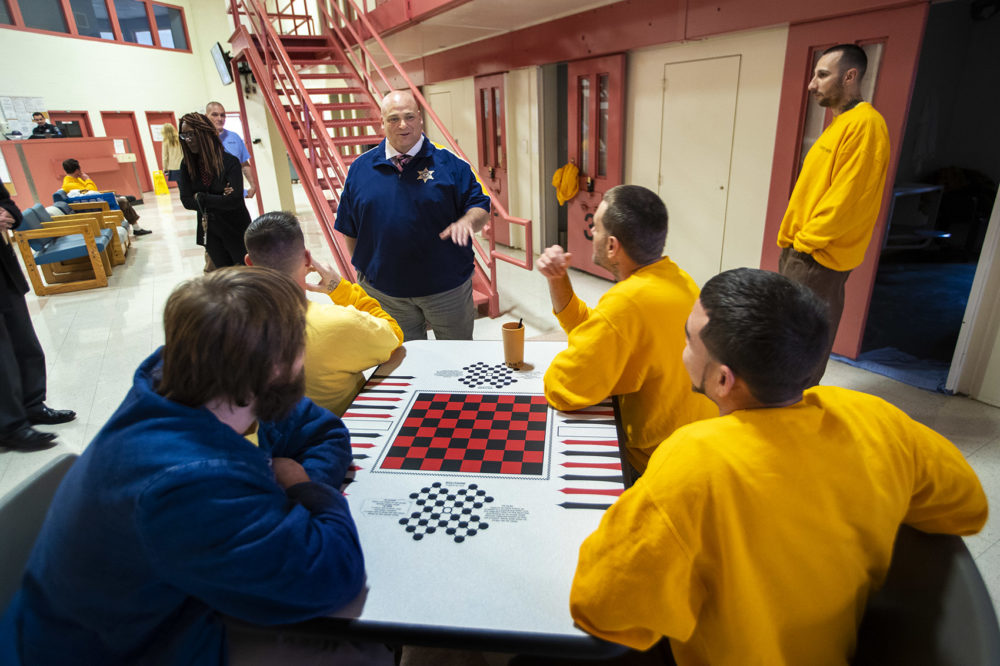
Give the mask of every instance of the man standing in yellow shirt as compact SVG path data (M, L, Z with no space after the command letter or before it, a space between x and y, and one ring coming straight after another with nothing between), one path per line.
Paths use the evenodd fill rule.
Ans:
M655 450L644 475L612 505L593 534L582 545L569 605L575 622L594 635L644 651L667 636L677 664L814 664L846 664L854 654L858 624L869 593L881 585L890 563L895 535L902 522L924 532L966 535L980 531L987 518L987 499L975 474L955 445L878 397L835 387L808 387L810 370L824 353L828 324L824 305L810 290L776 273L746 268L724 272L707 282L685 325L688 342L682 356L692 384L718 405L720 416L681 427Z
M246 230L244 240L247 249L246 264L272 268L288 275L306 290L329 294L332 304L310 302L307 311L307 339L305 353L305 394L316 403L341 417L364 383L363 371L386 361L403 340L403 333L394 319L383 310L377 300L371 297L358 285L343 280L333 268L315 259L305 247L303 234L295 216L285 212L270 212L255 219ZM317 286L306 283L306 276L311 272L319 273L321 280Z
M683 323L699 294L695 282L668 257L662 255L666 238L668 217L666 207L655 193L641 186L623 185L608 190L594 217L594 263L611 271L617 281L592 310L575 294L567 271L572 257L559 246L548 247L535 264L548 281L553 310L568 336L568 348L555 357L544 377L545 396L555 409L574 410L593 405L612 395L620 397L621 416L627 439L628 462L641 474L654 448L677 428L690 422L717 415L711 401L691 392L680 356L684 346Z
M818 384L824 373L844 306L845 284L851 270L862 263L879 213L886 176L890 150L888 132L884 119L872 106L861 99L861 82L867 69L867 57L863 49L853 44L841 44L827 49L818 61L808 88L822 106L832 111L834 119L807 153L779 230L777 243L782 250L778 265L780 273L811 288L829 307L830 337L827 353L818 364L811 383Z

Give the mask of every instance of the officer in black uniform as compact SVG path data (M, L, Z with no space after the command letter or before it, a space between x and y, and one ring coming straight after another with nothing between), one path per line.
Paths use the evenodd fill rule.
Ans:
M46 449L54 445L55 434L36 430L32 424L56 424L71 421L76 417L75 412L68 410L54 410L45 405L46 377L44 353L36 336L24 297L29 288L5 231L16 228L23 216L0 182L0 229L3 237L0 241L0 448L28 451Z

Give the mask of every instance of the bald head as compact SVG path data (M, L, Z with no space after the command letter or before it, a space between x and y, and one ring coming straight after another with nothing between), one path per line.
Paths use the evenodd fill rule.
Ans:
M419 106L411 92L407 91L392 91L383 98L381 106L382 112L382 125L388 142L397 152L406 153L418 142L422 135L423 124Z

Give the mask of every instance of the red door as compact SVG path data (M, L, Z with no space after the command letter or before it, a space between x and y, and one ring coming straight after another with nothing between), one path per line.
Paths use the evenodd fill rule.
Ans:
M567 203L567 250L573 254L572 265L577 268L612 280L611 273L593 263L593 216L607 190L622 183L623 171L625 66L625 54L620 54L569 63L567 84L568 130L568 156L579 168L579 194Z
M475 77L478 146L479 157L478 172L481 178L494 192L504 210L508 210L504 97L504 74ZM494 207L491 213L491 224L494 230L495 242L510 246L510 224L503 219Z
M81 137L92 137L94 136L88 113L85 111L49 111L49 117L51 122L72 123L76 123L80 130Z
M889 131L891 151L881 209L864 262L853 271L847 283L845 306L833 351L852 358L859 353L878 262L899 155L929 5L924 3L896 9L879 11L791 26L789 32L770 189L761 262L761 268L776 270L780 252L775 239L804 155L829 121L831 116L812 101L806 90L814 64L824 49L839 43L857 43L869 54L869 67L863 83L864 96L884 117Z
M105 136L115 138L126 138L126 152L133 152L136 156L136 167L140 184L143 192L152 191L150 173L140 138L139 131L134 112L122 111L102 111L101 115L105 130Z
M154 150L157 167L160 172L164 170L162 159L162 139L161 128L163 124L172 124L176 130L177 126L175 115L173 111L165 112L147 111L145 115L148 125ZM168 184L173 181L168 180Z

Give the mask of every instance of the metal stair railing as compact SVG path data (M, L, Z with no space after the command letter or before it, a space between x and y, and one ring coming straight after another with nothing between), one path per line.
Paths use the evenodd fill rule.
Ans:
M356 280L355 272L345 249L334 235L332 202L326 198L317 174L321 173L335 204L340 200L336 190L346 179L347 167L326 128L322 117L300 77L271 21L271 17L259 0L229 0L237 31L247 30L246 41L257 48L246 48L240 56L246 59L259 82L266 103L285 140L286 146L300 177L341 274L349 280ZM292 126L285 104L291 107L297 127ZM304 139L309 156L307 161L301 145ZM286 102L282 103L278 95L284 95ZM243 22L244 18L249 25L249 31Z

